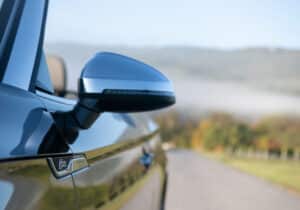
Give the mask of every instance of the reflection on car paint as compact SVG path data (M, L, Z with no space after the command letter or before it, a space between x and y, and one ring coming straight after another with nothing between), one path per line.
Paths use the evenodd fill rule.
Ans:
M76 188L80 197L80 207L84 209L117 209L129 207L131 205L129 201L130 200L136 204L130 208L136 208L136 206L140 206L144 209L156 209L152 207L161 205L161 196L163 188L162 184L164 183L164 167L166 163L166 160L163 152L158 145L154 143L157 148L151 148L154 153L156 154L154 163L148 170L140 163L139 159L142 154L142 145L140 145L125 151L116 153L117 154L101 159L90 159L90 165L89 169L81 173L74 175L74 177ZM149 205L144 206L142 205L149 202ZM154 137L153 141L157 141ZM161 189L160 193L157 189ZM157 196L153 196L156 192Z
M70 149L63 139L61 138L52 118L50 113L46 112L46 109L39 99L32 93L15 88L6 85L0 84L0 117L1 115L0 121L1 129L6 132L0 132L0 139L6 143L1 144L0 151L0 159L19 158L36 156L40 154L61 153L70 153Z
M0 209L5 209L6 206L9 201L11 196L14 191L14 187L12 183L9 182L4 180L0 180L0 188L2 193L0 193Z
M1 198L1 205L7 200L6 204L0 209L4 209L8 210L13 209L20 209L20 207L25 210L31 209L35 210L66 209L75 209L77 206L71 177L67 177L62 180L57 180L52 174L45 159L41 159L37 160L13 161L6 163L2 163L0 166L0 183L10 183L11 189L8 187L2 188L3 184L0 184L1 190L1 196L6 196L4 201Z

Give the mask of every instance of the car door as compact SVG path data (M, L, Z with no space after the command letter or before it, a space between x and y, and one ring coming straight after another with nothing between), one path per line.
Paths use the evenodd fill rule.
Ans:
M69 148L62 142L60 154L51 154L42 149L43 142L48 141L50 136L55 137L52 125L53 122L51 116L46 112L43 104L37 99L35 95L26 91L10 86L1 84L0 87L0 130L1 128L0 137L1 141L0 154L0 209L5 209L9 210L14 209L77 209L72 179L71 176L60 179L55 178L48 163L48 159L57 156L71 154Z
M102 113L90 129L81 130L70 145L75 157L82 158L84 162L78 170L72 173L78 198L78 202L81 209L147 209L155 210L161 208L163 193L163 187L165 179L165 168L166 160L163 152L161 148L159 134L156 126L149 118L142 114L136 114L132 115L113 113ZM41 98L50 112L72 110L76 102L71 100L45 94L39 93ZM153 157L150 168L146 168L142 160L145 152L149 153Z
M45 13L47 6L47 1L43 0L36 1L18 0L4 0L1 5L0 18L1 23L0 32L0 61L1 65L0 84L0 137L1 141L0 152L0 209L6 209L10 210L14 209L77 209L76 197L71 174L61 179L55 178L50 161L61 157L73 156L70 148L63 140L57 131L53 118L43 103L35 93L35 80L40 69L44 66L41 47L42 43L43 26L45 18Z
M157 135L157 130L150 130L147 124L147 119L140 114L134 117L126 114L120 114L104 113L90 129L80 133L78 138L71 146L75 153L84 154L89 164L89 168L81 173L74 174L74 180L80 199L80 205L82 209L138 209L153 210L160 209L162 193L162 183L165 177L163 164L164 160L161 154L154 150L159 147L159 139ZM142 161L145 150L153 156L152 165L147 169Z

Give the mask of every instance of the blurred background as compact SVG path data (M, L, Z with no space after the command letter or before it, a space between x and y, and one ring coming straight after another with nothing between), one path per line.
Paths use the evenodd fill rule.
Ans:
M72 92L76 92L79 75L85 63L98 51L111 51L133 57L157 68L171 79L176 90L177 104L169 110L150 113L160 125L165 149L169 150L170 185L167 200L167 210L186 209L299 209L300 199L300 44L300 3L296 0L279 1L275 0L226 0L185 0L146 1L134 0L123 1L75 0L51 0L47 23L45 48L51 69L53 56L58 56L64 61L67 71L67 89ZM256 178L253 183L241 175L240 170ZM234 173L227 168L234 168Z

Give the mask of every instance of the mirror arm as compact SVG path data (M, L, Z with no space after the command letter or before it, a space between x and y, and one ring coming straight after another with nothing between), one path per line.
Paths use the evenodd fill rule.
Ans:
M92 125L96 120L99 117L100 113L90 109L85 106L82 105L79 101L71 112L71 114L76 122L78 128L79 127L81 129L87 129L91 127Z
M80 130L89 129L99 116L101 114L91 110L90 110L79 103L77 103L72 111L66 112L57 112L53 113L53 116L55 120L56 124L59 129L61 133L68 143L73 143L73 141L77 138L79 131Z

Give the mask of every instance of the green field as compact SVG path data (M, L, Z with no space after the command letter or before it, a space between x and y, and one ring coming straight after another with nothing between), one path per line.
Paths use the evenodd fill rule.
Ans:
M221 154L216 155L214 154L204 154L211 158L216 159L225 163L231 166L240 170L259 177L277 184L279 184L291 190L295 191L300 192L300 162L293 161L275 160L265 160L245 158L239 158Z

